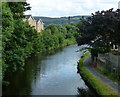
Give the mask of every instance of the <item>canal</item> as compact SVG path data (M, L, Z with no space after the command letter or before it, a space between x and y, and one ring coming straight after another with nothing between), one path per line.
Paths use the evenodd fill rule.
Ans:
M79 49L83 47L84 46L71 45L61 49L59 49L46 54L40 55L41 54L32 57L27 60L26 61L25 70L22 72L17 72L13 74L7 74L9 75L8 80L10 81L10 85L5 88L3 86L3 95L78 95L78 88L87 91L91 92L94 94L90 88L88 88L88 87L77 72L77 63L82 55L82 52L77 52Z

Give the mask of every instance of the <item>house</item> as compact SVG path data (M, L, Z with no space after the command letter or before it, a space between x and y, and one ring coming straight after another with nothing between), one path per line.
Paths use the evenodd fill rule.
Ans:
M34 18L36 21L36 28L37 32L42 32L40 31L44 30L44 24L40 18Z
M29 25L34 28L37 32L42 32L40 31L44 30L44 24L40 18L39 19L35 19L35 18L31 16L33 15L25 15L25 19L22 20L24 21L28 21Z
M30 15L25 15L25 19L22 21L28 21L29 25L35 29L36 29L36 22L34 18Z

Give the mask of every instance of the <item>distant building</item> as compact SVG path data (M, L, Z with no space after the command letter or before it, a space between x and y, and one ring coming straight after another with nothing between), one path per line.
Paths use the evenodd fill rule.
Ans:
M37 32L42 32L40 31L44 30L44 24L40 18L38 19L35 18L36 22L36 28Z
M37 32L42 32L40 31L44 30L44 24L41 19L36 19L31 16L33 15L25 15L25 19L22 20L24 21L28 21L29 25L34 28Z
M36 22L34 18L30 15L25 15L25 17L24 21L28 21L29 24L32 28L33 26L35 30L36 28Z

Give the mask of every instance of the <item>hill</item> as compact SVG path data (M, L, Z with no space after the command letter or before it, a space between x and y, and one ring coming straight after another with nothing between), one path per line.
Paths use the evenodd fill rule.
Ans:
M63 25L64 24L68 24L68 17L52 18L50 17L45 17L33 16L35 19L40 18L41 18L45 25L45 27L50 24L58 24ZM80 19L82 16L71 16L70 19L70 23L72 24L76 24L80 22ZM85 17L90 17L88 16L84 16Z

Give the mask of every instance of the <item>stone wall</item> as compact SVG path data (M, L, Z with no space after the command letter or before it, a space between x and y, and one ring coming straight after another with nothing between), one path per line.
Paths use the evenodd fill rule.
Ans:
M112 69L116 68L120 68L120 55L115 55L112 53L107 53L105 54L98 54L98 68L102 70L103 69L107 67L110 67Z

